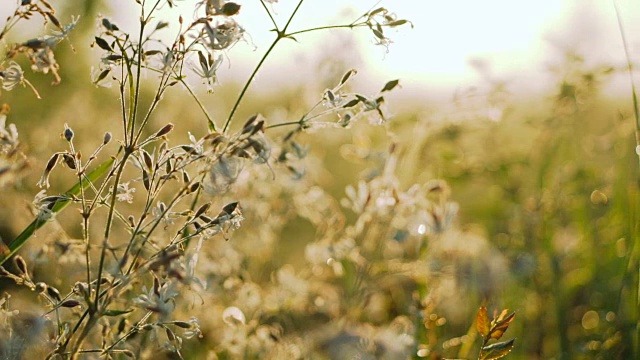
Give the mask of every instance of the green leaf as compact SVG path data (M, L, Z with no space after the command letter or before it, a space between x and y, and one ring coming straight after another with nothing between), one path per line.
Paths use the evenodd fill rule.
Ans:
M392 21L386 24L387 26L392 27L400 26L405 24L409 22L406 20L394 20L396 21Z
M0 255L0 266L18 251L35 232L38 229L46 223L46 220L41 220L36 218L12 241L8 245L8 251ZM91 172L80 182L79 182L68 190L64 195L69 198L80 195L81 189L85 189L89 187L90 184L108 172L116 159L112 158L104 162ZM53 205L51 211L54 215L64 209L72 200L60 200Z
M298 42L298 41L294 36L290 35L287 35L282 38L284 38L292 40L296 42Z
M129 313L133 311L133 309L123 310L111 309L107 309L109 310L106 310L102 313L106 316L117 316Z
M498 343L483 347L480 353L480 360L492 360L501 358L505 356L512 351L514 345L515 339L507 341Z
M387 12L387 11L383 6L372 11L367 15L370 17L372 17L378 14L379 13L383 12Z

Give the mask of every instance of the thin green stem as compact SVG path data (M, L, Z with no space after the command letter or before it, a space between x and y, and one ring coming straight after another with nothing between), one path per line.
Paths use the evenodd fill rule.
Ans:
M633 236L632 247L628 260L627 269L636 273L637 278L633 286L637 286L634 292L636 306L635 317L636 326L635 327L635 333L630 336L633 338L632 351L636 359L640 353L640 314L638 309L640 309L640 264L638 264L638 251L640 238L637 231L640 223L640 219L634 214L637 210L640 199L636 192L635 196L630 197L635 200L631 204L630 224ZM616 1L614 0L613 4L615 11L627 63L627 68L630 80L632 95L634 117L635 119L635 137L636 143L635 152L638 157L638 162L640 165L640 109L633 73L634 70L629 51L628 44L620 12ZM635 178L636 191L640 186L640 178ZM634 262L637 267L637 271L630 267Z
M632 94L634 116L635 118L635 127L636 147L635 151L638 156L639 163L640 165L640 109L636 89L635 82L633 76L633 66L629 52L626 36L623 25L621 15L615 0L613 2L616 14L621 38L623 45L624 50L627 63L627 67L630 79Z
M265 130L270 129L287 126L294 125L301 125L304 123L300 121L290 121L292 122L287 122L270 125L265 127Z
M147 23L153 11L158 5L160 0L157 0L155 4L147 17L145 17L144 12L144 1L141 5L141 10L140 27L138 43L139 45L137 51L137 68L135 84L134 100L132 113L130 117L130 136L132 143L128 145L132 145L136 142L134 140L136 116L139 104L140 92L140 82L142 70L142 55L143 51L142 47L144 32Z
M102 352L107 353L115 351L114 349L117 345L131 336L135 333L139 331L153 313L149 310L137 323L137 327L132 327L129 331L116 340L115 342L105 349Z
M222 132L226 133L231 122L237 110L239 105L258 72L272 51L280 40L288 36L286 33L287 29L304 0L300 0L292 13L289 18L285 26L282 30L277 30L277 35L273 42L263 56L246 82L233 107L223 127Z
M159 225L164 217L175 205L183 196L190 184L185 184L178 194L176 194L172 200L167 206L164 212L159 215L157 220L153 224L149 230L148 230L144 239L139 246L138 250L131 261L125 275L129 275L133 270L138 258L140 255L146 243L150 239L151 235Z
M215 123L204 106L200 100L190 87L184 80L183 78L179 78L179 80L184 86L192 97L196 102L203 113L207 119L209 128L212 131L217 131L217 127L216 127Z
M292 21L295 16L297 12L301 6L304 0L300 0L297 5L296 7L290 16L287 22L281 32L282 34L286 33L287 30Z
M236 100L228 117L223 127L222 132L225 134L237 110L239 105L253 80L257 74L259 70L277 44L282 38L281 33L279 33L269 48L265 53L246 82L241 92Z
M277 23L273 17L270 10L269 10L267 6L264 2L264 0L260 0L260 2L263 7L267 13L272 22L274 26L276 31L279 31L279 27L278 27Z
M313 28L306 29L297 31L287 34L287 36L292 36L310 32L320 30L347 28L352 29L352 28L365 25L364 21L363 23L359 23L344 25L334 25L324 26Z
M93 304L92 304L94 312L97 311L99 298L102 273L104 265L106 250L111 232L112 225L114 217L116 200L117 198L117 187L121 178L128 159L132 152L130 148L126 148L122 159L118 166L113 185L110 202L109 210L106 221L104 236L99 263L97 279L95 300Z

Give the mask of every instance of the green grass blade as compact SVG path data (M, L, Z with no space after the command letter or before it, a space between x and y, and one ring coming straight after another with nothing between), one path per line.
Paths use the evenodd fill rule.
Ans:
M4 251L0 256L0 266L18 251L35 232L47 222L46 220L40 220L36 218L12 241L8 245L8 251ZM114 158L111 158L104 162L91 172L81 181L66 191L64 195L71 197L71 195L76 196L80 195L81 188L86 189L90 183L95 181L109 171L115 160ZM61 211L71 202L71 200L57 201L52 209L52 213L55 214Z

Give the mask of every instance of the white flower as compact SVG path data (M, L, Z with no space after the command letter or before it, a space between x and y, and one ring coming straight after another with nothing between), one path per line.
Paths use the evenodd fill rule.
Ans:
M5 147L14 148L18 145L19 141L18 140L18 132L15 124L9 124L7 129L6 122L6 114L0 114L0 151Z
M206 45L213 50L218 50L229 49L244 37L245 30L237 22L231 18L226 18L225 20L212 27L209 23L205 23L205 32L207 36Z
M129 188L129 183L120 183L119 185L118 183L116 198L117 200L122 202L125 201L129 203L133 203L133 193L137 190L134 188Z
M156 292L153 287L148 290L143 286L141 294L133 300L136 305L147 310L157 312L163 314L168 314L175 308L175 297L179 294L173 283L164 283Z
M9 68L8 66L5 70L0 71L0 81L3 89L9 91L13 89L17 85L23 83L24 79L24 74L20 66L15 62L11 60Z
M188 322L191 326L184 332L183 336L185 339L189 339L198 336L198 338L201 334L200 325L198 318L192 317L191 318Z

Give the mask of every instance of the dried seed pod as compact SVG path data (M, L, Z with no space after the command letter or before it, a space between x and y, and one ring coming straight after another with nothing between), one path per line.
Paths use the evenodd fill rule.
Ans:
M45 168L45 174L48 174L56 165L60 154L59 153L55 153L49 160Z
M159 130L155 135L155 137L160 137L167 134L173 130L174 126L172 123L169 123Z
M54 16L52 12L48 12L44 13L46 14L50 21L52 21L53 24L60 29L63 30L63 28L61 24L58 19Z
M47 289L47 284L43 282L39 282L35 284L35 291L38 293L42 293L46 291Z
M160 291L159 293L160 287L160 283L158 278L156 277L154 277L153 287L153 291L156 296L159 297L160 297Z
M193 154L197 154L197 149L189 145L181 145L180 147L187 153L191 155Z
M197 209L193 217L196 218L197 218L205 213L209 209L211 204L209 203L205 203Z
M28 272L28 270L26 262L20 255L16 255L14 259L16 266L21 273L22 274L27 274Z
M205 215L201 215L197 217L199 219L207 223L208 224L212 222L213 220L213 219Z
M175 335L171 329L167 328L165 328L166 334L169 341L175 341Z
M149 191L151 186L149 173L144 169L142 170L143 174L142 176L143 182L143 184L146 190Z
M187 329L191 328L191 324L187 322L181 321L174 321L173 324L181 328Z
M200 182L196 182L192 184L189 189L189 192L192 193L198 190L200 186Z
M87 283L83 282L77 282L74 286L74 293L81 296L86 299L89 295L90 293L89 288Z
M48 286L46 290L48 295L57 301L61 301L62 298L59 292L55 287L49 286Z
M75 170L76 170L76 165L74 157L69 154L65 153L63 155L63 160L66 166L67 165L70 169Z
M241 6L241 5L238 4L233 2L228 2L223 5L221 11L223 15L228 16L233 16L238 14L240 10Z
M167 174L171 174L173 171L173 167L172 158L171 158L167 160L165 164L165 171Z
M70 300L66 300L60 304L61 307L72 308L77 306L80 305L80 302L76 300L72 299L68 299Z
M234 202L229 204L228 204L223 207L223 211L228 214L232 214L235 211L239 204L238 202Z
M127 322L125 318L121 318L118 324L117 331L118 334L122 334L126 328Z
M253 124L257 118L259 114L255 114L248 119L243 126L243 128L242 133L246 133L251 131L253 128Z
M120 29L114 24L110 22L107 18L103 18L102 20L102 24L107 30L112 31L116 31Z
M151 156L146 150L142 149L141 151L144 163L150 171L152 171L154 167L153 165L153 161Z
M123 350L119 353L123 354L129 358L131 358L135 359L136 357L135 353L130 350L124 349L126 350Z

